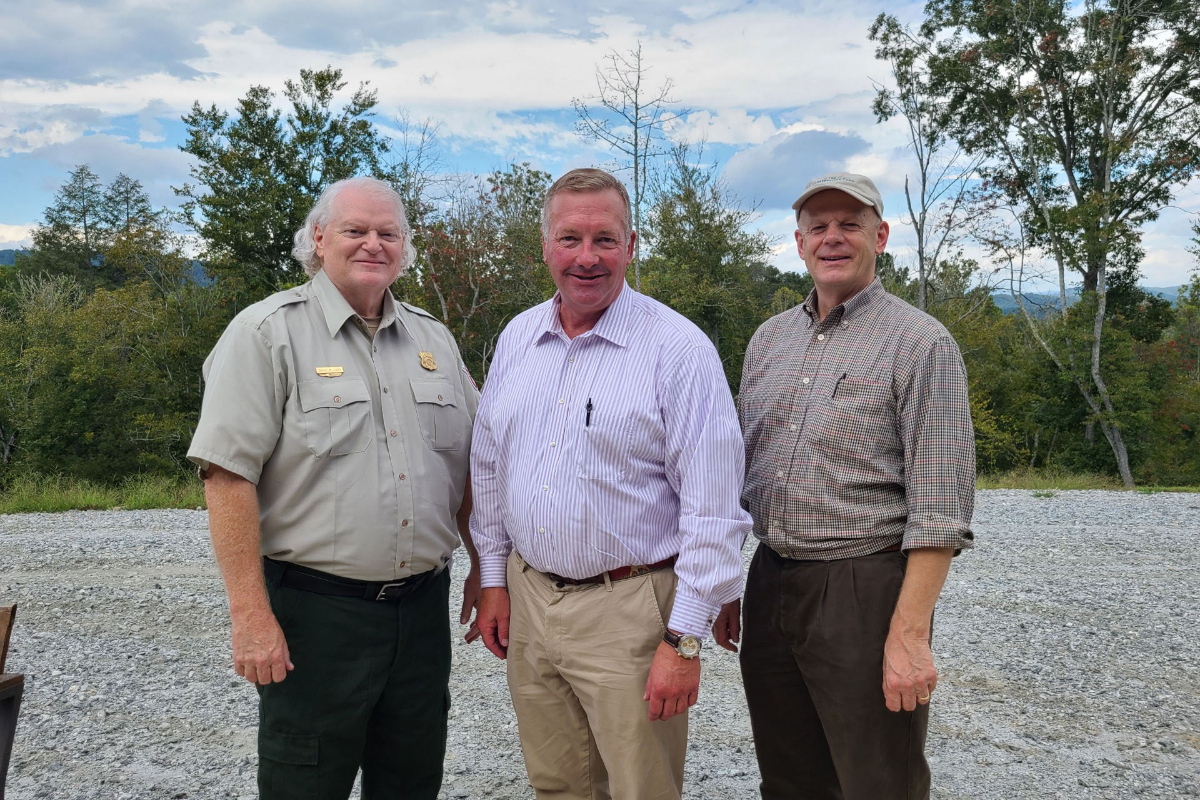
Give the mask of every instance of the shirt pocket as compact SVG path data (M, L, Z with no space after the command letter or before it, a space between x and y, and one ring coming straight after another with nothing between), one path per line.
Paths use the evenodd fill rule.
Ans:
M882 383L846 377L839 380L827 405L823 410L813 433L813 438L824 450L847 457L845 466L863 466L898 449L895 401L890 385Z
M456 398L452 384L444 380L425 380L409 379L423 438L429 448L435 451L458 450L462 445L465 433L464 414L456 407Z
M354 377L338 378L319 378L298 383L297 388L305 426L308 448L318 459L327 455L337 456L363 452L373 442L374 428L369 394L363 379Z
M615 414L607 414L592 411L590 423L583 426L580 435L577 462L580 478L599 481L617 481L625 478L630 461L632 417Z

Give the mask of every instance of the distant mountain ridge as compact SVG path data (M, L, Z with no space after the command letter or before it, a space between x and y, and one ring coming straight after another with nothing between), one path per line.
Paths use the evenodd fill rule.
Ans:
M1045 308L1056 306L1058 302L1058 292L1024 293L1025 302L1031 311L1036 311L1038 307ZM1008 291L999 290L992 293L993 301L1004 313L1017 313L1019 309L1016 302ZM1179 293L1180 286L1160 287L1141 286L1144 291L1162 298L1174 305ZM1081 290L1077 288L1067 290L1067 296L1068 306L1079 300Z
M7 249L3 250L0 250L0 266L11 266L15 264L15 258L18 253L23 253L27 252L26 250Z

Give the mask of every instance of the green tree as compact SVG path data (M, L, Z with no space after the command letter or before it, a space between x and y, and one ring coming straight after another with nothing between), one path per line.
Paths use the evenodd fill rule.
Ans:
M378 96L362 83L340 110L332 108L336 94L346 86L341 70L329 67L322 70L300 70L300 82L286 81L283 95L290 108L286 116L274 105L274 93L265 86L252 86L233 114L211 106L205 110L197 102L183 119L189 135L181 149L197 159L190 172L192 180L174 191L184 199L183 216L203 240L205 264L219 276L239 279L254 296L261 296L304 279L303 271L290 256L294 232L301 226L318 193L339 179L367 173L386 178L379 157L389 149L370 121Z
M1136 271L1135 253L1141 230L1200 167L1200 22L1191 3L1175 0L1088 0L1077 7L1060 0L1001 0L984 4L970 0L930 0L917 45L924 47L930 85L947 111L939 121L965 150L984 159L981 174L1022 216L1023 238L1048 252L1058 269L1061 314L1067 316L1066 272L1073 269L1096 299L1071 313L1091 309L1090 329L1072 322L1063 329L1078 332L1090 346L1086 370L1077 369L1077 349L1046 350L1063 374L1071 377L1110 446L1123 482L1132 486L1128 447L1104 370L1108 272ZM1044 347L1050 341L1035 331Z
M712 170L695 165L696 155L684 144L673 149L670 166L662 178L648 216L647 234L650 250L644 269L644 291L688 317L711 339L722 360L729 385L737 393L745 349L756 328L766 319L780 288L787 287L793 300L802 288L802 280L785 281L769 263L772 242L764 233L745 230L754 217L754 210L740 207L729 195Z
M500 333L513 316L549 297L555 288L541 261L540 210L551 176L522 162L492 173L481 183L465 186L441 204L440 212L426 216L426 225L415 234L420 250L417 266L397 284L401 296L435 314L454 334L469 370L478 378L485 378Z

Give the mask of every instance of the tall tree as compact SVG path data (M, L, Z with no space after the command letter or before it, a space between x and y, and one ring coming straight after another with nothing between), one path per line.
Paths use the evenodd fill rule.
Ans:
M650 161L667 152L661 143L665 127L687 113L688 109L673 109L677 101L671 97L673 82L669 77L656 88L646 84L649 68L643 61L641 40L628 54L615 51L604 57L604 63L596 68L597 95L586 98L574 98L571 103L578 116L576 130L581 136L602 142L628 159L627 168L631 171L633 182L631 201L634 215L634 227L640 234L642 213L647 191ZM639 237L634 256L635 288L641 289L641 243Z
M335 97L346 86L341 70L328 67L321 70L301 70L299 82L286 81L283 95L290 108L286 116L275 105L273 92L265 86L252 86L233 115L214 106L204 109L197 102L183 119L189 134L181 149L195 157L190 182L174 190L185 199L182 213L204 242L204 259L217 274L239 277L253 294L261 296L304 278L301 268L290 258L292 238L318 194L334 181L366 172L384 178L379 158L389 147L370 122L378 96L362 83L341 108L333 109Z
M86 285L94 283L96 271L110 238L105 221L104 190L101 181L89 165L83 163L70 172L68 179L55 194L53 202L44 212L44 222L36 227L32 233L33 257L23 260L26 271L73 275Z
M916 306L923 311L929 310L929 278L937 274L944 258L952 256L969 213L966 201L969 187L983 156L966 156L949 136L942 119L946 112L945 101L931 88L927 59L934 45L929 33L915 34L892 16L881 13L869 29L869 38L877 43L876 57L889 63L895 85L894 89L878 84L873 109L880 123L899 115L905 121L916 167L915 184L905 175L905 196L910 224L916 237L917 291Z
M104 191L101 212L102 219L107 228L115 234L151 225L156 215L151 205L149 196L140 182L121 173L112 182Z
M1066 271L1075 270L1096 300L1080 306L1092 310L1089 369L1076 369L1071 354L1058 367L1071 376L1111 446L1123 482L1132 486L1128 452L1102 366L1108 269L1137 270L1137 263L1124 257L1136 249L1141 226L1154 219L1178 188L1200 169L1200 22L1191 3L1178 0L1088 0L1076 7L1063 0L998 0L984 4L966 0L929 0L921 36L937 45L928 58L931 86L941 93L947 110L941 121L966 151L986 157L983 173L1021 211L1028 240L1046 248L1058 267L1061 313L1066 314Z

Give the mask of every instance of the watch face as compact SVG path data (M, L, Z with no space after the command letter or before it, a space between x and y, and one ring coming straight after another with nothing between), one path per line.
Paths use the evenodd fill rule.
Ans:
M697 656L701 648L699 640L695 636L689 635L685 635L680 638L678 646L678 651L684 658L693 658Z

